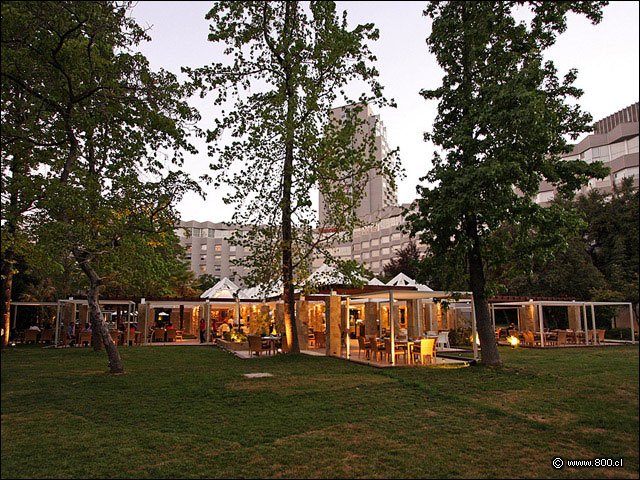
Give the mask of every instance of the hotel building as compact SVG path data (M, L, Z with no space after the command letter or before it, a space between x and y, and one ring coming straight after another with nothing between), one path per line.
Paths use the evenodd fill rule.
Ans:
M595 123L595 132L589 135L573 147L571 152L561 157L567 160L581 159L587 162L600 161L606 166L610 168L610 174L603 179L593 179L576 194L585 194L592 188L608 194L612 192L614 184L619 185L624 177L632 178L636 188L638 187L639 165L639 102L636 103L617 112ZM535 201L540 205L547 206L553 200L556 191L553 185L542 181Z

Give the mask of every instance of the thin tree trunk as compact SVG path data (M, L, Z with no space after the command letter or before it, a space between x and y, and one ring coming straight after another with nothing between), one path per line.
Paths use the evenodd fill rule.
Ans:
M1 309L3 332L1 346L3 348L8 345L10 326L10 313L11 307L12 285L13 276L14 254L13 249L8 249L5 253L1 268L2 276L2 311Z
M502 364L495 339L495 332L491 321L488 300L486 296L486 282L482 257L480 241L477 232L477 222L475 218L467 218L467 233L472 240L472 248L468 255L469 268L470 274L470 287L473 294L477 332L480 341L481 353L481 360L483 364L495 366Z
M285 53L284 69L285 73L285 86L287 101L287 108L285 150L285 155L283 175L282 224L282 261L284 312L284 321L286 336L286 351L296 353L300 351L295 319L295 307L293 277L292 244L292 223L291 200L293 169L294 120L295 106L295 90L291 81L291 66L287 62ZM291 27L296 12L291 10L296 8L295 2L287 2L285 9L285 25L283 35L285 38Z
M103 320L101 311L99 305L99 290L102 283L100 278L95 271L89 264L87 256L78 250L74 249L74 255L84 273L86 274L90 281L90 287L88 293L89 316L92 329L92 341L94 350L101 350L104 344L109 360L110 373L124 373L124 369L119 352Z

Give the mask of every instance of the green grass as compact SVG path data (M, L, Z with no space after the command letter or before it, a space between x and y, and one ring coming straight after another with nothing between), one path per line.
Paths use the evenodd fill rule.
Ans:
M127 373L116 377L107 373L105 354L85 349L54 350L20 346L2 352L2 429L1 470L3 478L164 477L566 477L571 478L638 477L638 347L549 350L500 349L505 367L427 368L377 369L332 358L292 355L256 360L240 360L214 347L188 347L120 348ZM624 458L624 468L551 468L551 460L558 455L566 459ZM246 379L242 373L272 372L273 378Z

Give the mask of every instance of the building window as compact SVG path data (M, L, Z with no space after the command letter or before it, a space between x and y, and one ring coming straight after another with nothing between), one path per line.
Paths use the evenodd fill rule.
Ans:
M222 246L220 244L216 244L218 245L215 245L214 249L217 253L218 252L222 251Z
M391 236L391 240L394 241L400 240L401 238L401 233L399 232L395 233L394 232Z
M236 252L236 248L238 248L234 245L231 245L229 249L231 253L232 252Z
M382 244L386 244L389 243L390 239L390 236L385 236L381 237L381 242Z
M191 252L192 248L192 245L191 244L187 244L186 246L185 244L185 251L187 252Z
M383 247L381 250L381 255L389 255L390 253L390 248L388 247Z
M201 250L206 251L207 249L207 244L202 244L201 246Z
M362 243L362 249L366 249L370 248L370 242L368 241Z
M205 255L207 254L201 254L200 256L200 260L202 261L206 261L207 256Z
M220 254L216 254L214 257L214 260L219 261L221 260L221 256Z
M371 256L374 257L378 257L379 255L379 250L372 250L371 252Z
M200 271L206 271L207 267L206 269L206 265L200 265Z
M215 236L215 229L213 229L209 228L208 230L207 228L207 236L210 238L214 238Z
M365 259L369 259L370 256L369 252L365 252L362 254L362 258Z
M371 246L373 247L377 247L379 244L379 239L372 239L371 242Z

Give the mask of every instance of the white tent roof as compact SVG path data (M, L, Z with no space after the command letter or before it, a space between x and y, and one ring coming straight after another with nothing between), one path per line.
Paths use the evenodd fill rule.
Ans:
M345 275L340 272L334 267L328 266L327 264L323 264L305 280L304 284L325 285L337 285L349 283L346 278ZM368 280L362 277L358 277L365 282Z
M405 274L401 272L392 279L385 285L392 286L412 286L416 287L418 291L434 291L426 285L419 284Z
M369 279L368 285L380 286L384 286L385 284L381 281L375 277L373 277L370 281Z
M234 298L233 294L239 291L239 287L225 276L221 280L212 287L203 293L200 297L212 299L217 298L223 298L232 299Z

